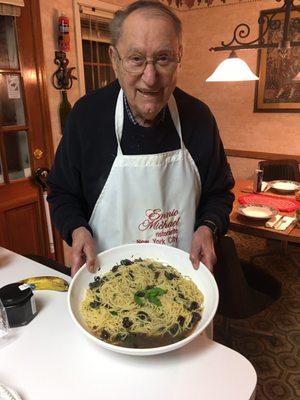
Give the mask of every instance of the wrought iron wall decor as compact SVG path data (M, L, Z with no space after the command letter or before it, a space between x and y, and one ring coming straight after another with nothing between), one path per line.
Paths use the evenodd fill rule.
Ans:
M244 41L250 36L250 27L245 23L239 23L234 30L233 36L230 42L226 43L222 41L220 46L210 48L209 51L230 51L248 49L277 48L282 56L285 57L291 47L300 46L300 40L292 41L289 33L290 23L290 17L291 11L300 11L294 4L294 0L284 0L284 4L281 8L270 10L268 14L262 13L258 19L258 23L260 27L259 36L253 40L248 42ZM275 18L275 17L284 12L283 27L283 34L281 40L277 42L268 43L267 40L268 31L278 24L282 24L282 21ZM293 19L293 24L300 26L300 13L298 18ZM280 2L280 0L276 0L276 2Z
M52 83L55 88L61 92L62 99L59 108L60 117L61 131L63 133L65 126L67 117L72 107L68 100L67 94L67 90L71 89L73 84L73 80L78 80L72 73L75 67L68 67L69 61L66 56L66 53L62 51L55 51L55 56L54 63L58 65L57 70L53 73L52 78Z
M68 67L69 61L66 56L66 53L62 51L55 51L55 56L54 63L58 65L58 69L53 73L52 78L52 82L54 87L59 90L63 89L66 90L70 89L72 87L73 81L77 79L76 77L72 75L72 71L76 68L74 67Z

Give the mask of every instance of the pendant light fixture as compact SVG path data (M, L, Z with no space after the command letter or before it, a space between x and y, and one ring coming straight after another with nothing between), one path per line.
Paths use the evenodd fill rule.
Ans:
M259 79L251 70L245 61L244 61L236 55L235 51L232 51L227 59L221 62L213 73L210 77L205 80L208 82L241 81L250 81Z
M212 75L206 80L207 82L228 81L257 80L258 78L250 69L244 61L238 58L235 52L237 50L260 49L277 48L281 57L286 57L291 47L300 46L300 41L291 41L289 33L290 17L291 10L299 12L299 18L294 18L293 23L298 26L300 26L300 9L294 5L294 0L284 0L284 4L281 8L275 9L273 13L263 14L259 18L258 22L260 29L258 38L249 42L244 42L250 34L250 29L249 25L242 23L236 26L234 30L233 36L231 41L227 43L221 42L221 46L213 47L208 50L213 51L231 51L230 56L218 66ZM267 34L275 22L275 17L279 14L284 12L283 34L281 40L277 43L267 43ZM299 79L300 71L294 79L296 81Z

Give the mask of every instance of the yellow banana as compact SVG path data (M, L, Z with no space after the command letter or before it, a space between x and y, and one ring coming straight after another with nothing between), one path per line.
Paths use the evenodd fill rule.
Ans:
M68 282L63 279L59 277L51 276L40 276L36 277L32 277L25 279L21 280L20 283L26 284L30 285L33 290L46 290L63 291L67 291L69 286Z

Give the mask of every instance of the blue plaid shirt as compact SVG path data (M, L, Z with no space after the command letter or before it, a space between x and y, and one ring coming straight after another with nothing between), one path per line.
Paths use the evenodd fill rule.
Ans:
M135 118L134 117L132 113L128 104L128 102L124 93L123 98L124 96L124 101L125 107L128 117L133 124L135 125L139 125ZM166 106L161 110L160 115L157 121L156 120L156 124L160 123L160 122L164 121L165 117L166 110Z

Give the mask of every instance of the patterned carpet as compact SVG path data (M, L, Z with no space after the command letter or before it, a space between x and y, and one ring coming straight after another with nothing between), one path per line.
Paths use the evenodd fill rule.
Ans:
M252 317L241 320L230 320L234 326L242 326L245 330L231 329L231 343L224 338L224 325L222 317L217 315L215 322L215 340L236 350L243 355L253 364L258 376L258 382L256 400L293 400L300 399L300 278L300 255L296 260L299 264L299 269L285 257L274 254L270 256L255 259L255 264L266 270L282 283L282 296L267 309ZM249 260L249 255L265 249L266 244L265 240L246 235L229 232L230 236L234 239L240 259ZM252 329L272 332L276 337L275 343L266 337L247 333L247 329Z

